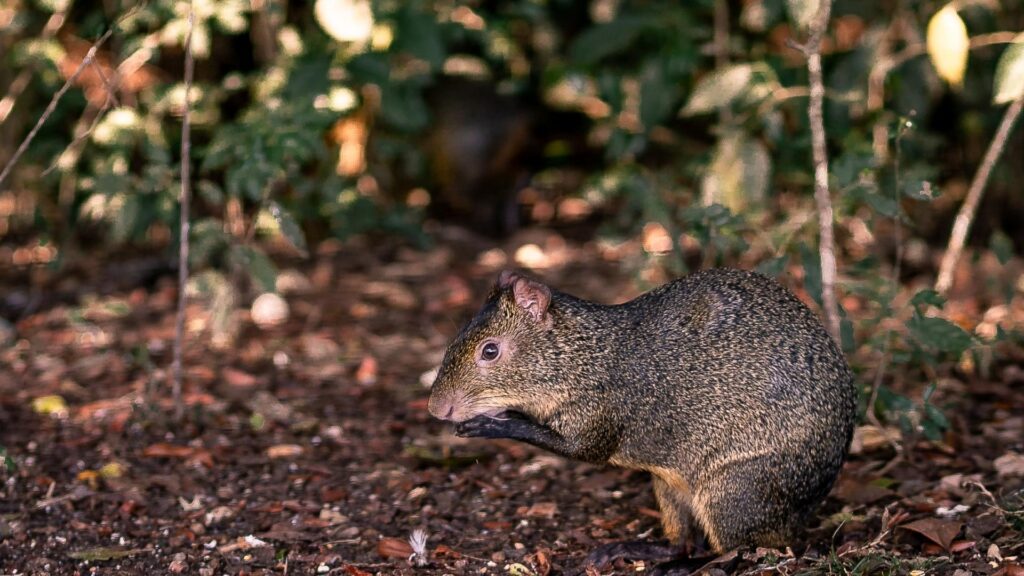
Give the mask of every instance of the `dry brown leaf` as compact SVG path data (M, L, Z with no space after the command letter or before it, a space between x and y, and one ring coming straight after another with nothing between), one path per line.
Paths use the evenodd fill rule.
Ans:
M283 458L289 458L299 456L304 452L304 448L302 446L294 444L279 444L281 445L270 446L266 451L267 456L272 459Z
M1011 452L1009 452L996 459L993 463L998 475L1002 478L1011 477L1024 477L1024 455Z
M378 363L374 357L367 355L362 360L356 372L355 378L358 384L365 385L371 385L375 383L377 379L378 369Z
M255 386L258 382L257 378L250 374L234 368L227 367L222 370L222 379L228 384L235 387L246 388Z
M902 529L914 532L924 537L938 545L945 550L949 551L954 538L958 535L963 525L963 522L943 520L936 518L927 518L899 526Z
M1024 566L1016 563L1008 563L992 576L1024 576Z
M540 502L532 505L526 510L525 515L527 517L536 517L553 518L557 513L557 504L553 502Z
M975 547L976 543L975 541L958 540L958 541L953 542L949 548L950 552L956 553L964 551Z
M413 550L411 546L406 540L394 538L383 538L378 542L377 549L377 554L384 558L398 558L407 559L413 554Z
M456 559L461 558L462 555L458 552L452 549L448 546L443 544L437 546L433 552L434 556L442 556L451 558Z
M168 443L157 443L151 445L144 449L142 456L151 457L187 458L192 456L196 453L196 449L192 447L172 444Z
M870 504L887 497L895 495L893 491L868 481L863 481L852 478L843 478L835 488L835 496L840 500L847 503L856 504Z

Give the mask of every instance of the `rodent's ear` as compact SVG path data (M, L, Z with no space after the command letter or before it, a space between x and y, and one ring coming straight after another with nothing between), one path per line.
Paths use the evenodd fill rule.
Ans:
M548 311L551 300L551 291L547 286L539 282L517 275L512 281L514 299L517 305L529 314L534 321L547 324L550 319Z
M523 277L518 273L511 270L503 270L499 276L497 284L498 289L503 290L509 288L514 282L516 280Z

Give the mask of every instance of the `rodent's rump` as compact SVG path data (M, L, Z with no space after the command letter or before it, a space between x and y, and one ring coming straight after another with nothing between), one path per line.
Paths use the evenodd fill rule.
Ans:
M512 272L503 274L487 302L450 345L433 387L428 409L437 417L455 421L459 435L515 438L576 459L651 471L667 537L675 541L688 537L695 522L717 551L745 544L778 545L790 540L826 495L839 472L852 435L856 411L855 390L846 360L817 317L801 302L773 279L751 272L723 269L701 272L665 285L624 304L607 306L579 299Z

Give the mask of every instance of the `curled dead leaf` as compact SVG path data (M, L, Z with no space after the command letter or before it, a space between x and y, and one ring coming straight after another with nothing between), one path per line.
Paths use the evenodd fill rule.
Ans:
M916 533L940 546L944 550L949 551L953 541L961 530L963 523L958 521L952 521L935 518L927 518L899 526L899 528Z
M413 550L408 541L396 538L383 538L378 542L377 549L378 555L384 558L396 558L407 559L413 554Z

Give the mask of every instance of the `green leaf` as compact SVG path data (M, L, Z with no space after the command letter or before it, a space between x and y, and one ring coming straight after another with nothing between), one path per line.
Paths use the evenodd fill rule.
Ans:
M911 305L917 308L926 305L942 308L945 303L945 299L937 292L931 289L924 289L917 292L911 299Z
M889 196L869 191L865 191L863 198L866 204L872 208L876 212L889 218L895 218L903 212L895 199Z
M990 248L996 256L1001 265L1007 264L1014 254L1014 248L1013 243L1009 236L999 229L992 234L990 241Z
M650 129L665 120L671 114L678 95L677 83L668 81L661 67L655 62L645 67L640 86L640 121L646 129Z
M778 278L783 272L788 262L788 255L784 255L761 262L756 268L756 271L767 276Z
M860 181L861 174L876 167L876 163L874 155L868 152L848 151L839 156L834 163L832 173L835 179L838 188L845 188Z
M973 341L972 337L960 327L942 318L930 317L925 317L917 313L907 322L907 326L915 339L923 345L934 350L960 355L970 347Z
M275 291L277 268L265 253L260 250L250 246L234 246L231 251L232 261L233 266L243 269L248 273L253 283L260 289L266 292L271 292Z
M429 121L429 112L421 90L416 86L408 84L389 84L382 85L381 115L386 122L397 129L410 132L416 132L426 127Z
M778 87L778 82L774 71L764 62L756 62L731 65L715 71L701 78L694 89L687 103L680 113L684 116L700 115L713 112L722 107L728 106L743 98L746 103L754 104L770 96L772 91Z
M1003 53L997 65L995 74L993 103L998 104L1005 104L1024 97L1024 32L1015 37L1014 41Z
M393 48L402 51L406 52L431 64L434 69L440 69L443 65L446 55L441 33L441 29L433 13L406 8L398 13L396 20L396 30Z
M800 243L800 254L804 272L804 288L815 301L821 306L822 301L822 286L821 267L819 254L804 243Z
M570 60L581 65L592 65L609 56L622 52L631 45L641 32L651 24L651 19L645 16L623 16L610 22L594 25L578 35L571 45L568 52Z
M304 256L308 255L306 239L302 230L291 214L286 210L276 201L270 201L268 208L275 221L277 222L280 232L289 242L292 246Z
M756 139L748 138L742 131L735 131L723 136L715 150L713 159L702 182L705 197L722 204L734 213L740 213L750 205L761 202L767 194L771 172L771 157L763 143Z

